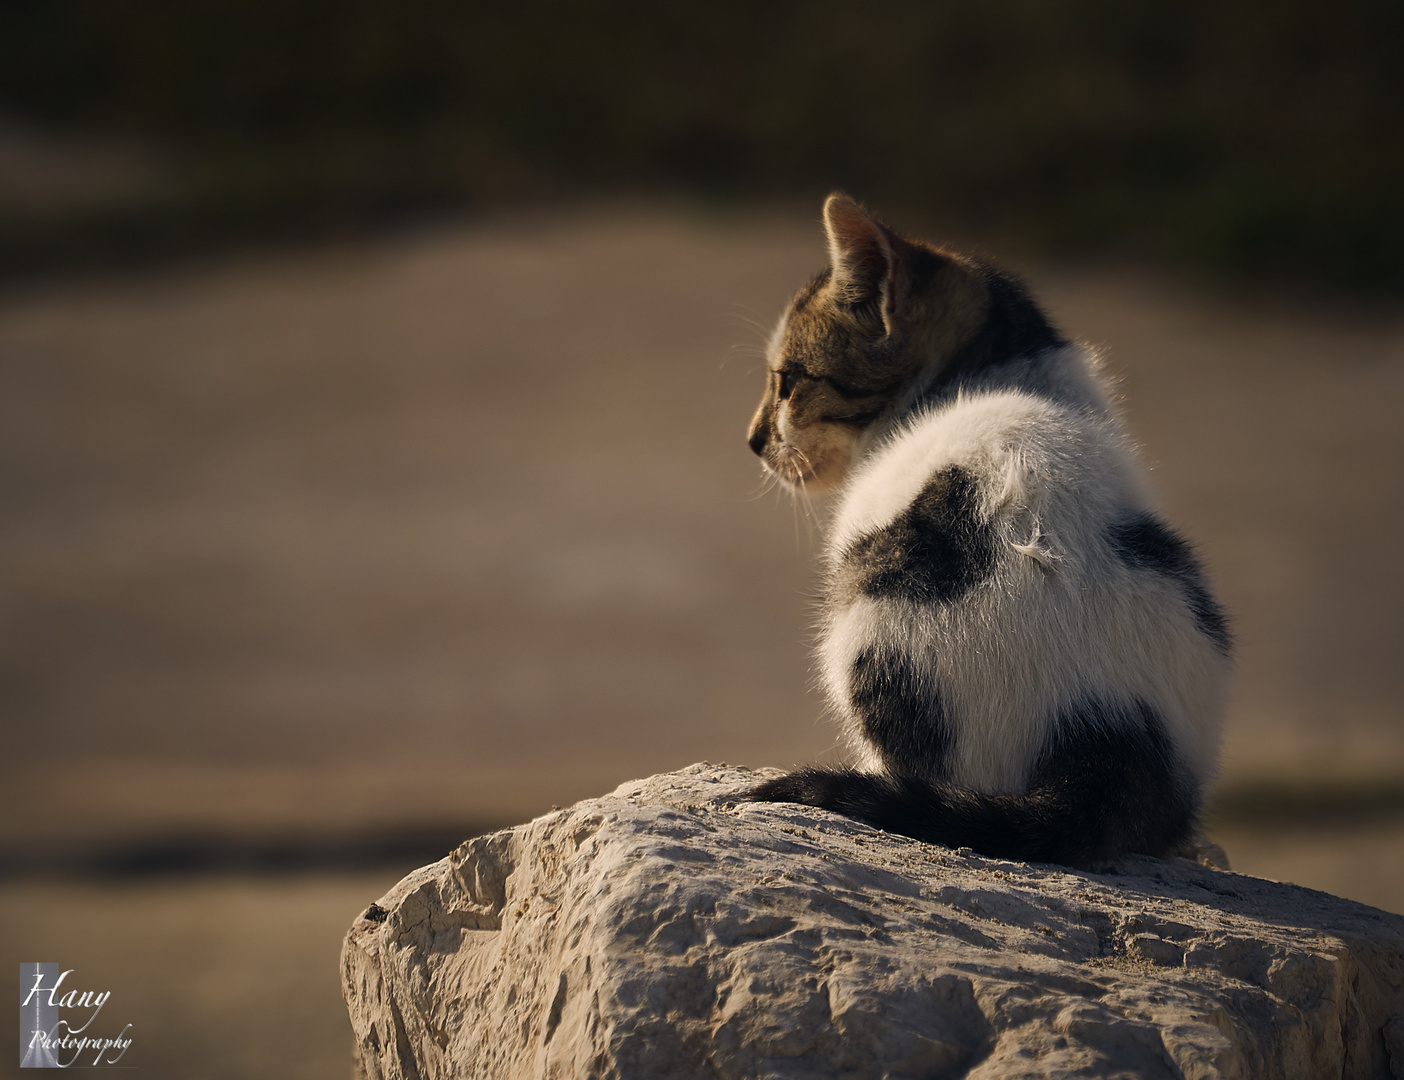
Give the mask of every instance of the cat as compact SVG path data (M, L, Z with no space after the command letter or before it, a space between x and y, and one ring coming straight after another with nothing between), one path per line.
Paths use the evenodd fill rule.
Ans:
M826 535L824 600L818 655L823 684L857 758L852 768L801 768L753 788L746 799L820 806L896 833L992 856L1077 866L1102 865L1128 852L1165 856L1190 843L1207 783L1215 772L1231 667L1231 633L1192 548L1160 519L1091 351L1064 338L1017 280L986 262L898 236L848 197L835 192L822 208L830 262L792 301L769 341L767 387L747 436L767 470L799 493L831 493L834 504Z

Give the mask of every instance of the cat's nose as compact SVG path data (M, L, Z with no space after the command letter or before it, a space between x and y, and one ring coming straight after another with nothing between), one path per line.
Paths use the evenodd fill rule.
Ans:
M763 428L759 428L748 435L748 445L753 452L758 456L763 453L767 440L767 433Z

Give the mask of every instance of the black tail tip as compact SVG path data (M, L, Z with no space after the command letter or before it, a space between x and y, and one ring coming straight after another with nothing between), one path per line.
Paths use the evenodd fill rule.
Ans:
M824 769L807 766L784 775L767 780L746 791L740 798L746 801L796 804L831 809L835 809L834 803L853 783L856 774L850 769Z

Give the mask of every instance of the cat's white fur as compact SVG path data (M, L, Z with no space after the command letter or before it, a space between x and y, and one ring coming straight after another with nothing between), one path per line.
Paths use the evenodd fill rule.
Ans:
M1092 358L1079 346L1067 346L1052 358L1054 373L1069 392L1059 400L1019 390L968 390L911 418L857 450L856 460L839 495L827 541L827 558L834 565L854 539L894 521L938 470L956 464L973 475L997 540L994 571L952 605L924 605L901 598L861 597L825 614L819 652L822 678L833 706L843 719L862 768L881 769L849 704L848 680L861 651L888 645L912 660L944 695L953 736L948 781L984 794L1022 792L1055 717L1089 699L1130 707L1142 701L1158 712L1181 760L1202 785L1215 769L1231 670L1228 658L1203 634L1174 579L1126 566L1105 543L1107 526L1127 512L1153 508L1144 473L1100 387Z

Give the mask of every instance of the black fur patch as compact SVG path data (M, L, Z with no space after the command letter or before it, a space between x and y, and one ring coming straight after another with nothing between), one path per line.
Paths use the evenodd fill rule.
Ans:
M1168 854L1191 835L1201 793L1174 753L1161 719L1146 705L1139 703L1125 710L1094 703L1060 716L1035 768L1027 795L984 795L948 784L930 784L907 775L882 776L841 769L806 768L757 786L745 796L754 801L791 802L821 807L859 819L884 830L951 847L968 846L987 856L1094 867L1125 853Z
M1092 702L1060 715L1035 767L1030 786L1030 796L1063 814L1082 839L1084 861L1107 858L1126 851L1161 855L1185 840L1191 834L1201 794L1177 756L1160 715L1140 700L1127 708Z
M854 541L842 557L829 582L829 599L838 604L850 603L859 596L908 598L925 604L950 603L987 578L993 570L995 546L992 528L978 516L978 483L968 471L952 465L935 474L908 507L892 523Z
M1107 532L1108 541L1122 561L1128 566L1160 573L1179 582L1200 631L1210 638L1223 655L1230 653L1232 641L1225 614L1209 590L1192 546L1150 512L1143 512L1131 518L1111 525Z
M1038 353L1067 344L1019 280L989 264L977 263L977 271L988 291L990 306L985 323L980 332L961 350L954 365L967 372Z
M850 674L850 702L868 738L879 750L888 769L939 779L945 773L951 738L943 701L937 686L917 672L904 654L896 651L867 649L856 658Z
M988 290L989 306L982 328L945 364L943 376L927 389L917 407L921 407L947 398L964 382L977 379L988 369L1017 360L1034 358L1049 350L1067 345L1067 340L1054 327L1018 279L989 264L971 260L972 269Z

